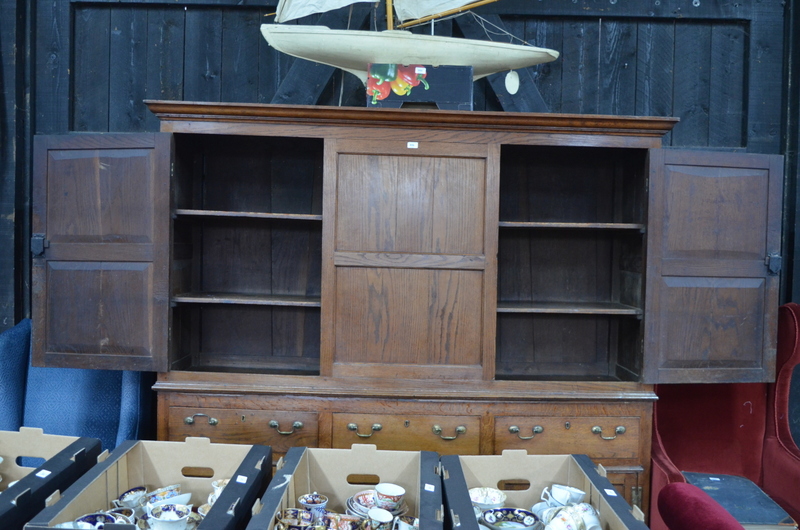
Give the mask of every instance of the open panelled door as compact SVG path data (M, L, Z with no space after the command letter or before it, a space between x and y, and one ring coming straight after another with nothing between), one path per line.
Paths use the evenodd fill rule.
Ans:
M650 152L649 210L648 215L645 351L645 383L761 382L775 380L775 365L777 312L779 305L782 156L719 152L655 149Z
M326 175L336 175L325 181L321 368L323 375L342 377L442 378L479 380L493 377L496 287L498 147L479 144L387 140L363 141L336 140L326 143Z
M168 133L144 134L82 134L35 137L34 150L32 242L33 362L36 366L163 371L168 368L170 200L169 188L172 138Z

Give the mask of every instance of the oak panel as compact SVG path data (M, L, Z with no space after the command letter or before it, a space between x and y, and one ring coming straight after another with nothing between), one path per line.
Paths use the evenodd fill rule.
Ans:
M47 171L60 177L47 179L47 232L51 243L153 243L153 223L154 191L151 176L154 170L154 149L71 149L57 150L47 151Z
M157 355L154 349L155 341L152 321L154 310L150 286L153 281L153 267L151 263L141 262L59 262L49 261L47 269L47 320L57 325L46 326L45 350L48 354L59 353L114 355L123 358L128 356L151 357Z
M764 280L759 278L726 278L664 277L662 285L659 312L665 318L659 339L659 348L662 368L761 368L763 360L761 346L765 335L764 320L760 310L765 305L766 287Z
M750 259L762 261L766 254L767 212L762 206L768 204L769 189L768 182L768 171L764 169L696 166L671 164L666 167L664 187L668 190L665 208L665 235L662 259L690 258L695 259Z
M482 306L482 271L475 271L338 267L336 282L336 320L335 324L336 362L359 362L391 365L400 364L479 365L481 356Z
M486 168L484 159L466 158L340 154L338 158L338 172L336 250L343 251L459 254L483 254L483 231Z

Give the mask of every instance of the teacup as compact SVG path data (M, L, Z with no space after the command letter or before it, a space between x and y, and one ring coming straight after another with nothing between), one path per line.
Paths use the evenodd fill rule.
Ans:
M315 522L319 522L326 513L326 508L328 501L328 497L324 495L314 492L315 493L304 494L298 498L298 503L304 507L304 508L312 513Z
M174 504L189 505L191 501L192 493L185 493L166 498L153 502L148 502L144 505L146 513L150 513L154 507L165 504Z
M112 515L102 512L86 514L74 520L74 527L81 529L102 529L105 524L112 524L117 522L117 519Z
M141 505L141 501L146 493L146 489L145 486L138 486L128 490L123 493L117 499L111 500L115 508L119 508L126 507L134 509Z
M542 501L535 504L531 507L531 511L541 519L539 520L544 520L543 515L544 511L551 507L546 501Z
M164 505L155 506L149 514L148 521L151 530L184 530L187 528L189 517L191 513L191 506L178 504L162 504Z
M153 504L163 500L178 496L181 492L181 484L174 484L169 486L163 487L150 492L146 495L148 503Z
M581 517L576 515L571 514L562 510L552 519L545 525L545 530L586 530L585 525Z
M554 518L560 511L565 508L562 506L552 506L554 507L549 507L542 511L541 520L545 525Z
M370 523L371 530L390 530L392 527L392 523L394 516L388 510L377 507L370 508L367 513Z
M133 508L125 507L119 507L107 511L106 513L110 514L116 518L118 523L125 524L135 524L135 511Z
M390 483L380 483L376 485L374 499L376 507L382 509L391 511L399 508L402 504L405 493L405 489L398 485Z
M207 515L211 508L210 504L206 503L197 508L197 513L199 513L203 518Z
M277 522L279 523L275 526L286 530L312 530L314 519L313 514L309 511L304 509L291 508L280 511L276 515Z
M600 530L601 526L601 522L595 509L589 503L578 503L580 504L575 504L564 507L562 511L582 519L585 526L585 530Z
M403 515L405 516L396 516L392 526L392 530L419 530L419 519L412 516Z
M319 521L315 522L314 526L314 530L361 530L364 519L361 517L353 515L336 513L337 512L326 511Z
M219 496L222 490L229 483L230 479L223 479L219 480L216 480L212 482L212 486L214 493L218 496Z
M562 506L575 503L581 503L585 495L585 492L576 488L570 486L558 484L553 484L550 488L545 487L541 495L540 500L545 501L551 506Z

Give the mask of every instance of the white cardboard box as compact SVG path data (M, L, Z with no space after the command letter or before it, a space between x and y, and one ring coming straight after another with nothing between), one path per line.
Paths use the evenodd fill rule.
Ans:
M426 451L399 451L377 450L376 445L354 444L351 449L293 448L278 462L274 477L261 501L254 508L254 514L246 530L271 530L275 524L275 516L279 510L297 507L297 499L305 493L317 492L326 495L329 499L326 509L339 513L346 513L346 499L357 493L373 487L377 482L390 482L405 487L405 500L409 508L407 514L420 518L420 530L442 530L444 517L441 479L438 473L438 453ZM369 482L363 482L363 477L369 477Z
M40 513L25 526L26 530L50 528L55 524L73 521L82 515L109 509L113 500L129 489L144 485L149 490L174 484L181 484L181 493L192 493L191 505L203 505L212 491L212 480L231 479L198 529L237 530L246 524L253 506L271 478L271 448L267 446L223 444L211 443L208 438L187 438L185 442L127 441L120 445L102 462L98 464L64 492L60 499ZM134 525L111 525L116 528L136 530Z
M7 530L18 530L46 506L47 499L57 492L64 491L81 476L96 464L101 452L101 443L99 439L44 434L42 429L21 427L19 431L0 431L0 454L3 458L0 468L0 528ZM28 459L35 459L36 467L26 465ZM9 483L18 482L9 488Z
M587 493L584 502L590 503L599 513L604 530L647 530L642 512L629 506L607 479L601 466L596 466L587 455L530 455L524 450L506 450L500 455L463 456L455 455L441 457L442 470L447 518L446 527L462 530L478 530L478 523L473 510L468 490L474 487L500 487L505 481L517 484L529 484L528 488L517 490L503 489L507 496L505 506L530 510L535 503L539 502L543 489L555 483L576 487Z

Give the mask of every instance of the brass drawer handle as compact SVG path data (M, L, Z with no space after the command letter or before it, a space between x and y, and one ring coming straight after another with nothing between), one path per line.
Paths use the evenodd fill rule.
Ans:
M534 438L536 434L540 434L545 430L541 425L537 425L532 428L533 435L529 436L522 436L518 433L520 433L520 428L515 425L511 425L508 429L511 434L517 434L518 438L522 440L529 440Z
M376 432L382 430L382 425L378 423L373 424L371 428L371 432L368 434L362 434L358 432L358 425L354 423L350 423L347 425L347 429L354 432L358 436L364 438L368 438L372 436Z
M292 435L295 431L303 428L303 423L299 421L293 422L291 431L281 431L279 427L279 422L275 420L271 420L268 424L269 427L276 429L277 432L282 435Z
M623 426L617 426L615 429L615 435L607 437L602 435L602 428L599 426L595 426L591 428L591 433L599 435L602 439L607 440L614 440L617 436L625 433L627 429Z
M455 440L460 434L464 434L467 430L465 426L461 425L455 428L456 433L453 437L443 436L441 434L443 430L441 426L435 424L432 428L432 432L437 435L439 435L441 439L446 440Z
M216 418L211 417L203 413L196 413L191 416L184 418L184 423L188 425L194 424L195 420L195 416L200 416L208 418L208 424L212 426L216 426L220 421Z

